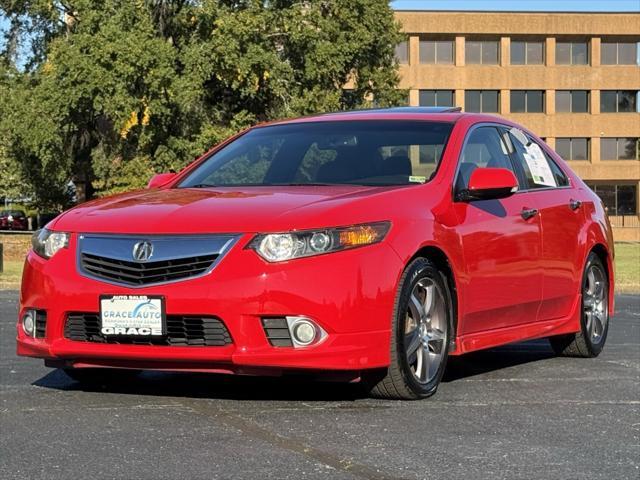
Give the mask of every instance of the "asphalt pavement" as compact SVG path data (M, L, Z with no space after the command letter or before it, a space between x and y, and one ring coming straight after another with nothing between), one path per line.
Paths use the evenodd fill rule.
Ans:
M298 378L262 378L144 372L135 379L84 389L60 371L45 368L40 360L19 358L15 354L16 291L0 291L0 479L267 479L363 478L372 479L640 479L640 296L619 296L605 351L596 359L555 358L545 341L528 342L451 359L444 381L435 397L420 402L382 401L364 397L355 385L314 382Z

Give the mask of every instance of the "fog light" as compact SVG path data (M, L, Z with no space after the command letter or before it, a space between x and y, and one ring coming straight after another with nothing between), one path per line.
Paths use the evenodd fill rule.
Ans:
M327 336L326 332L312 320L303 316L288 316L286 319L289 330L294 347L304 347L319 343L321 341Z
M295 339L298 343L306 345L311 343L315 339L316 335L316 329L310 322L306 321L299 321L294 325L293 332Z
M35 333L35 312L30 310L25 312L22 318L22 323L23 331L29 336L33 337Z

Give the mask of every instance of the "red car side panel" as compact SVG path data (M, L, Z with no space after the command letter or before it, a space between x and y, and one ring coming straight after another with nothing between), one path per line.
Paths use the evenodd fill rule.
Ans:
M570 201L577 200L578 196L574 188L562 188L553 190L534 191L529 194L537 201L541 219L542 235L542 249L540 259L543 272L543 299L538 316L538 320L547 320L568 316L580 292L586 245L585 218L584 210L581 206L574 210L570 206Z
M607 254L607 266L608 270L610 291L609 292L609 311L610 315L614 315L615 303L615 276L614 261L615 257L613 233L609 220L601 201L589 188L585 186L580 190L584 200L583 206L586 218L585 232L585 253L584 262L586 263L586 254L595 248L600 247L604 248Z
M458 221L457 230L462 240L466 277L465 294L461 302L463 306L459 333L463 335L471 333L535 322L542 295L541 240L540 219L538 215L525 220L521 215L522 210L537 207L527 193L514 195L505 199L455 204Z
M557 236L550 235L551 241L556 248L561 249L565 241L567 245L573 245L574 249L567 249L566 253L572 258L575 278L575 288L580 289L582 277L588 254L595 248L599 247L606 252L607 260L606 264L609 276L609 313L613 316L615 299L614 256L614 242L612 229L600 198L571 170L563 159L554 151L545 146L546 151L556 162L570 179L571 189L567 190L559 190L555 193L561 194L560 203L567 203L576 200L580 202L580 206L576 210L580 210L580 215L574 216L557 216L558 221L571 222L581 221L579 234L574 238L566 234L561 242ZM534 133L528 131L539 143L544 144ZM579 329L579 319L577 319L575 331Z

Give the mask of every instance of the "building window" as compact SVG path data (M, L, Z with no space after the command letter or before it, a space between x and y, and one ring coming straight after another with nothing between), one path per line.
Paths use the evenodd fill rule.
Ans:
M588 57L589 49L587 41L579 42L568 42L558 41L556 44L556 65L588 65Z
M395 52L395 56L397 60L400 64L409 64L409 50L408 41L403 41L396 45Z
M557 138L555 150L564 160L589 160L589 146L590 142L589 138Z
M454 106L454 90L419 90L419 105L429 107L450 107Z
M637 189L636 185L604 184L589 184L590 188L601 198L609 215L637 215Z
M472 40L466 41L465 48L465 60L467 64L476 64L497 65L499 62L499 41L495 40Z
M637 104L638 91L608 91L601 91L600 98L600 109L602 113L612 113L633 112L637 112Z
M465 111L471 112L499 113L499 102L500 92L497 90L467 90L465 93Z
M638 153L638 138L601 138L601 160L636 160L639 158Z
M544 62L544 41L511 41L510 59L512 65L542 65Z
M454 64L454 41L450 40L421 40L419 49L420 61L421 64Z
M545 91L541 90L513 90L510 97L511 105L511 113L540 113L544 112L544 105Z
M603 41L601 44L601 65L634 65L638 64L638 43L634 42L615 42Z
M585 90L558 90L556 93L556 112L563 113L589 113L589 91Z

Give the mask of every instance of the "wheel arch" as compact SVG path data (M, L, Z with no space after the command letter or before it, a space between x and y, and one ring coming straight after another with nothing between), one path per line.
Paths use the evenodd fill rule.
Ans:
M405 268L414 260L419 257L430 259L445 276L451 293L452 317L452 330L449 351L455 351L457 347L456 341L458 328L458 306L459 304L457 283L454 271L448 256L443 250L436 246L432 245L427 245L421 247L408 261Z
M602 243L598 242L591 246L585 259L585 264L590 254L595 253L601 261L605 267L605 271L609 285L609 307L610 315L612 315L614 311L615 292L614 273L614 262L613 264L614 255L613 251L608 248Z
M607 275L610 276L608 271L610 267L609 252L607 248L603 244L597 243L591 247L589 253L593 252L596 254L607 268Z

